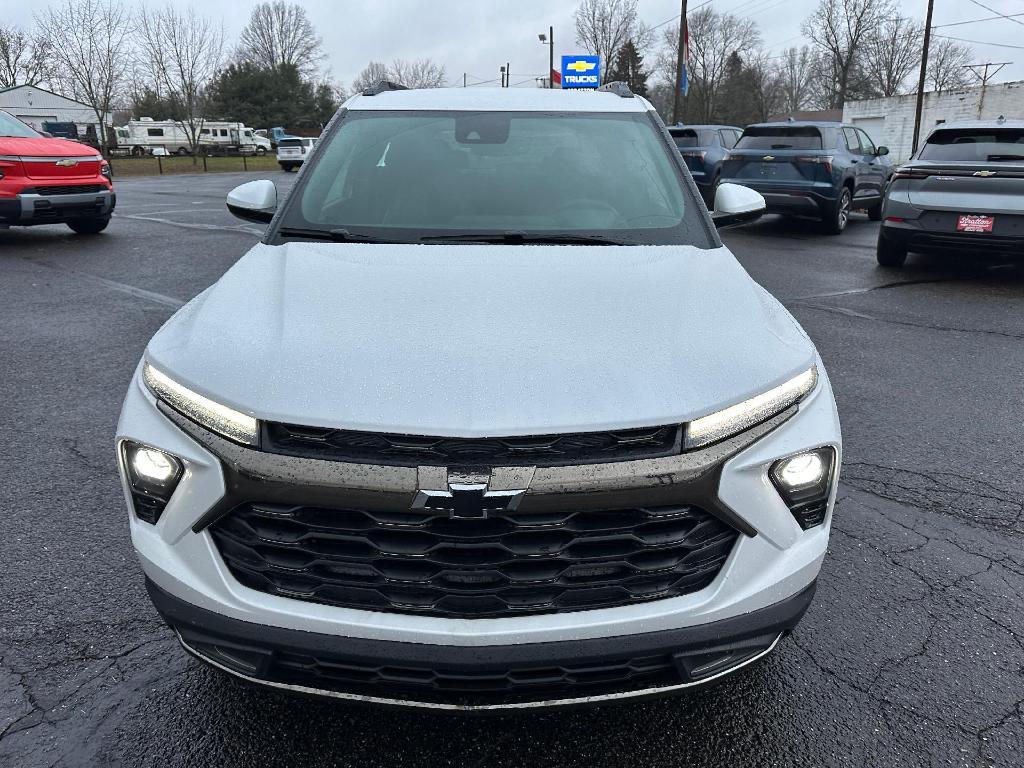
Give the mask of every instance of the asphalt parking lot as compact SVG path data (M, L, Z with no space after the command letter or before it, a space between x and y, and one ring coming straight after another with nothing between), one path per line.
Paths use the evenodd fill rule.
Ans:
M260 230L226 214L224 193L251 175L215 174L120 181L117 215L105 235L85 239L58 225L0 232L0 755L0 766L650 766L1015 766L1024 763L1024 465L1021 450L1024 354L1024 269L913 255L902 273L877 270L873 257L877 226L859 213L843 236L823 236L815 224L767 217L724 238L753 276L786 304L817 343L832 379L844 427L845 459L830 549L814 605L796 632L765 663L681 698L595 709L481 718L360 708L247 688L187 659L149 604L129 540L113 452L113 434L124 390L148 339L176 308L209 285L257 240ZM294 183L294 175L274 174L281 190Z

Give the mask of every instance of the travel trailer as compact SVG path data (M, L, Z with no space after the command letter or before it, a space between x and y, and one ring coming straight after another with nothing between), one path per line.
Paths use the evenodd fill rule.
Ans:
M114 129L119 152L139 156L155 153L161 154L165 153L183 155L190 154L189 132L183 123L176 121L158 121L144 117ZM198 150L207 154L234 152L262 155L271 150L271 144L265 137L255 135L253 130L238 122L205 121L199 132Z

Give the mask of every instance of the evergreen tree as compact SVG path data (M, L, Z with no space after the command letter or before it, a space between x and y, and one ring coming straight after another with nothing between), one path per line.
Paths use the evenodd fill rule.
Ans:
M617 52L614 64L607 78L609 82L620 81L625 82L633 93L643 96L647 96L647 73L643 71L643 58L631 40L621 46Z
M337 108L330 86L317 86L303 79L297 67L287 64L268 68L248 61L230 65L219 73L209 87L209 107L205 116L209 119L239 121L254 127L316 128L324 124Z

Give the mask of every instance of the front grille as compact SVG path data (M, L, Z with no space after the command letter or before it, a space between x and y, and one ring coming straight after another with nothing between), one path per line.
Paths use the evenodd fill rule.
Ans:
M276 653L266 676L272 681L352 694L411 701L466 705L482 705L583 697L678 685L683 680L669 655L611 659L595 662L547 666L499 666L472 672L428 666L413 667L321 659L312 656L289 653Z
M554 466L612 462L679 455L682 445L682 426L674 425L609 431L518 437L468 438L431 437L378 433L272 423L266 423L262 443L264 450L272 453L345 462L398 466Z
M46 196L57 195L84 194L88 193L91 194L106 191L106 187L97 184L91 185L40 186L35 188L35 193Z
M347 608L462 618L494 617L605 608L688 594L707 587L722 568L739 534L702 508L686 505L552 512L507 511L484 518L452 518L440 510L377 511L256 503L239 505L209 530L229 570L240 583L264 593Z

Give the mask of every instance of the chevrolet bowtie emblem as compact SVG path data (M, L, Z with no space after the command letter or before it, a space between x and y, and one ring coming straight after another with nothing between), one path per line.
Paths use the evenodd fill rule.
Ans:
M769 155L762 157L763 162L764 161L773 161L776 157Z
M61 167L72 167L77 166L78 162L79 161L68 158L58 160L54 164Z
M587 72L596 67L596 64L592 62L582 61L577 61L567 64L565 68L578 73Z
M988 177L996 175L998 173L995 171L984 170L982 171L977 171L972 174L975 176L984 177Z
M516 510L527 489L489 490L490 477L488 473L478 474L472 473L449 472L446 490L419 489L412 505L412 509L446 511L452 519L486 519L491 512L504 512Z

